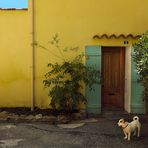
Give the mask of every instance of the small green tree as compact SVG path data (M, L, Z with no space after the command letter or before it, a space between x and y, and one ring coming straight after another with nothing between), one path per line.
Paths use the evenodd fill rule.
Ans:
M136 68L139 75L140 75L140 79L139 80L143 86L144 87L143 98L146 100L148 100L148 32L146 32L146 33L142 35L142 36L138 41L138 42L134 44L134 52L135 52L134 56L134 60L136 64Z
M67 51L67 48L65 48L62 51L59 45L59 40L57 35L55 35L50 43L51 44L58 49L59 52L62 58L61 58L63 62L57 63L50 63L48 64L49 70L45 75L45 80L43 80L44 87L49 89L49 94L47 94L51 97L51 101L50 105L51 105L53 109L70 113L74 110L80 110L80 103L88 104L87 103L87 101L82 91L84 84L90 88L91 89L93 89L93 84L99 83L100 73L100 71L95 69L97 69L95 65L91 67L87 67L83 62L83 57L85 57L86 56L82 53L70 60L68 60L64 58L65 56L63 51ZM40 45L36 42L36 46L46 49L45 47ZM70 51L72 51L76 48L70 48Z

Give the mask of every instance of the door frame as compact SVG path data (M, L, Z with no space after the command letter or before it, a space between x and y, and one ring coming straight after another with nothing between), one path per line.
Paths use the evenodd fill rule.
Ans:
M142 91L139 92L139 85L141 84L137 84L137 75L135 71L133 57L133 47L131 44L128 46L107 46L107 45L104 47L124 47L125 51L125 71L124 90L124 110L128 112L129 113L133 113L144 114L145 112L145 102L143 102L141 97ZM86 109L88 113L100 114L102 110L102 104L101 99L102 101L101 94L101 83L97 84L95 84L95 91L90 91L90 90L86 85L85 94L86 98L88 102L87 108ZM85 51L88 58L86 58L86 66L89 66L94 65L94 64L98 66L96 68L101 71L101 65L102 67L101 61L102 57L101 53L103 45L87 45Z
M132 50L132 46L126 46L125 49L125 82L124 97L125 97L124 102L124 107L125 111L128 111L126 112L131 113L131 85L132 73L131 71L132 67L132 63L131 65L132 61L131 56Z
M126 54L126 47L124 46L101 46L102 51L101 52L103 53L103 47L108 48L113 48L114 47L119 48L117 47L122 48L124 49L124 53L122 53L123 55L124 60L123 58L124 65L123 69L124 75L123 88L122 87L123 91L122 89L123 93L122 91L123 95L123 99L122 106L121 108L116 107L106 108L103 106L103 100L102 102L103 98L103 88L102 87L104 86L101 85L101 110L108 109L112 109L112 108L116 109L125 110L125 101L126 103L125 98L125 83L126 83L125 79L125 75L126 67L125 68L126 64L126 59L127 61ZM103 62L100 63L102 63L101 66L101 71L103 72L102 68L103 70ZM103 54L101 55L103 56ZM103 61L103 58L102 59Z

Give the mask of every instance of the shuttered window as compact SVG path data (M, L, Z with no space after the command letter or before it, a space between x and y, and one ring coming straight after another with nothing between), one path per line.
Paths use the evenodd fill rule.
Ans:
M90 90L87 86L86 89L86 98L88 103L87 106L87 111L88 113L92 113L96 114L101 113L101 84L95 84L94 86L94 90ZM86 62L86 66L92 66L96 65L96 69L100 71L101 71L101 46L87 46L86 49L86 53L87 57ZM99 79L99 76L98 77Z

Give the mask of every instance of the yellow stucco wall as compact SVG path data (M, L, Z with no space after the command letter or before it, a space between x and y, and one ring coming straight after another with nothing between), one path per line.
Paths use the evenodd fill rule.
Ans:
M30 86L31 80L30 82L31 70L30 68L31 64L31 41L32 37L31 30L31 11L29 8L29 11L25 10L0 10L0 107L15 107L30 106L31 95L29 94L31 93Z
M47 43L55 33L58 33L60 37L62 46L79 46L79 50L77 52L70 55L65 55L65 57L70 57L83 51L84 51L86 45L93 45L118 46L124 46L123 39L106 39L96 40L92 39L93 35L106 33L109 34L115 33L120 34L120 33L127 34L131 33L134 34L141 34L147 30L148 18L148 1L146 0L98 0L36 0L34 5L35 9L34 13L35 19L34 25L35 29L35 40L48 48L53 52L59 54L57 50ZM29 0L29 11L0 11L0 32L2 32L0 38L1 43L0 46L1 53L0 66L1 73L0 74L0 106L30 106L31 100L31 67L31 53L32 47L30 46L31 40L31 0ZM47 107L49 103L48 92L43 87L42 81L47 70L46 66L48 62L60 61L60 59L52 55L49 51L38 48L35 48L35 105L42 108ZM129 43L133 42L133 40L129 39Z

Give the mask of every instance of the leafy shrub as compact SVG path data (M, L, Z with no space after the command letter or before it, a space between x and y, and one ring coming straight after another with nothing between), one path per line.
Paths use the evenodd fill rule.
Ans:
M75 57L70 60L65 59L64 51L65 52L69 51L72 52L78 49L76 48L78 47L72 48L67 48L67 47L62 50L61 49L59 45L59 39L57 34L56 34L49 43L58 49L60 56L60 57L47 48L43 46L36 42L34 45L45 50L49 50L52 55L60 58L63 62L61 63L50 63L48 64L49 70L45 75L45 80L43 81L44 87L49 89L49 94L47 94L51 97L51 101L50 106L51 104L52 108L60 111L64 111L69 113L73 111L74 110L79 110L80 108L80 103L82 103L86 104L87 102L86 98L82 92L83 88L84 85L89 86L90 89L93 89L93 84L99 83L100 73L96 68L95 65L91 67L86 67L84 63L82 61L85 56L83 53Z
M146 33L142 35L142 36L134 46L134 50L135 54L134 56L134 60L136 63L136 67L137 71L140 76L140 80L139 80L143 86L144 88L143 98L146 100L148 100L148 32L146 32Z
M80 103L82 103L86 104L87 102L86 98L85 97L82 92L83 84L84 84L88 85L90 89L93 89L93 84L98 83L99 83L96 78L100 75L99 71L95 70L95 66L93 67L87 67L83 64L81 59L82 59L83 56L80 55L70 61L63 61L63 63L62 64L54 63L56 64L49 63L48 66L51 70L48 71L45 76L46 78L43 82L45 87L49 88L49 95L52 99L51 98L51 103L50 105L55 109L67 112L71 112L74 110L79 110L80 108Z

